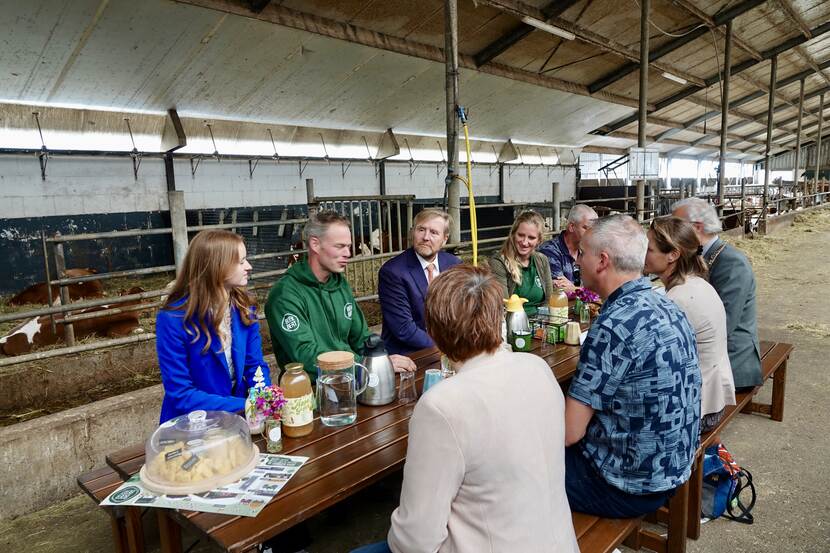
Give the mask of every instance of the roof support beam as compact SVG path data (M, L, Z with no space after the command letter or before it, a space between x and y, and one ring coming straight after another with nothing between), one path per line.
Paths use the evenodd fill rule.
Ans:
M803 106L805 94L804 92L805 80L800 80L800 91L799 112L797 118L796 145L794 155L793 183L797 183L799 174L799 160L801 147L802 129L802 124Z
M347 23L301 12L276 4L270 4L259 14L253 14L244 5L228 0L177 0L178 2L268 22L278 25L370 47L440 63L444 63L444 49L433 45L408 40L363 28ZM593 94L588 91L587 86L543 75L502 64L492 63L477 68L473 56L459 54L459 67L534 85L593 98L611 103L634 108L638 107L637 101L624 96L602 91ZM650 111L654 107L649 105Z
M619 56L633 62L639 63L640 56L639 52L609 38L598 34L588 29L571 22L555 17L548 17L545 21L575 35L575 39L595 47L605 52ZM517 0L477 0L482 4L488 5L503 12L519 18L527 17L540 20L547 16L541 10ZM672 64L657 62L652 64L656 69L673 74L684 79L688 82L702 86L705 82L701 78L687 72Z
M725 161L727 145L728 120L732 49L733 33L733 22L729 21L726 25L725 49L724 54L723 84L721 116L720 143L718 179L717 187L718 203L718 214L722 216L723 214L724 192L726 184L725 169Z
M776 0L776 3L784 14L795 24L798 29L808 40L812 38L812 34L808 25L794 9L788 0Z
M803 34L808 41L813 38L813 34L808 25L792 6L790 0L775 0L774 3L778 5L780 11L790 20L797 31ZM822 78L830 85L830 78L822 70L818 68L814 58L801 46L798 46L793 49L801 59ZM778 23L772 19L769 9L764 8L764 13L768 21L774 24Z
M685 45L706 33L709 29L702 27L682 36L671 40L649 53L649 62L653 62ZM718 26L724 24L763 3L766 0L745 0L739 4L721 11L712 18L713 22ZM637 70L638 66L634 63L628 63L588 85L589 92L597 92Z
M640 0L641 4L640 35L640 57L639 90L638 94L639 100L638 119L638 148L646 148L647 106L648 89L649 37L650 0ZM645 178L639 178L636 183L636 217L638 222L644 222L645 208L644 200L645 192Z
M774 115L774 96L777 79L777 65L778 60L777 55L772 56L770 72L770 88L767 118L767 129L765 153L765 170L763 192L763 204L762 217L764 221L764 225L766 225L767 214L769 199L769 181L770 177L769 162L771 152L772 144L773 121Z
M704 100L689 98L704 88L695 85L691 85L678 92L655 103L655 109L660 110L670 106L682 100L686 100L705 105ZM802 35L787 40L776 46L762 53L764 59L768 59L803 43L806 39ZM599 134L619 129L637 120L636 114L621 119L593 132ZM809 69L790 76L776 83L777 88L786 86L812 74L813 70ZM733 75L755 66L760 62L756 60L748 60L738 64L731 69ZM811 31L814 37L821 35L830 31L830 21L817 27ZM719 73L704 79L708 87L719 82L721 77ZM830 67L830 59L817 65L821 68Z
M458 11L457 0L444 0L445 37L445 81L447 144L447 172L446 181L448 212L451 220L449 238L454 243L460 242L460 182L455 176L458 171L458 154L459 118L456 112L459 97L458 68Z
M693 140L692 142L673 139L667 139L662 142L665 144L682 146L687 147L697 147L704 149L711 150L715 152L719 152L719 147L712 145L702 145L698 146ZM615 131L606 136L616 138L620 138L630 140L638 140L638 134L620 131ZM752 150L751 149L745 150L734 149L729 150L735 153L746 153ZM654 136L646 136L646 142L650 143L654 142Z
M673 0L673 3L682 8L706 24L709 28L714 29L720 34L725 36L725 30L720 27L711 16L696 6L689 0ZM733 35L732 39L734 44L749 54L753 58L760 61L762 58L761 53L751 46L739 35L733 31Z
M486 64L519 42L531 33L536 28L524 23L522 23L493 42L474 55L475 65L480 66ZM547 21L548 18L557 17L569 8L578 2L579 0L552 1L540 11L545 15L543 21Z

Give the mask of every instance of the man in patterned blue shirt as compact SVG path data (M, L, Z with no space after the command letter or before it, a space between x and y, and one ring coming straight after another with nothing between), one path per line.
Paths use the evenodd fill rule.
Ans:
M621 518L638 516L655 511L689 478L699 439L701 381L694 332L684 313L670 300L654 293L642 273L648 241L640 225L630 217L619 215L598 220L581 241L578 260L585 286L597 292L605 301L600 314L589 331L581 350L577 371L571 384L566 405L566 489L572 510L606 517Z

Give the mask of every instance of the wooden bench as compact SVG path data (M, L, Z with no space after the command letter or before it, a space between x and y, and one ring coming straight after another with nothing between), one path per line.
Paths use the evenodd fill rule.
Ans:
M143 531L141 523L141 510L134 507L123 508L109 507L104 507L110 518L114 550L118 553L134 552L139 553L144 551L144 544ZM108 466L84 473L77 478L77 482L80 488L99 505L108 496L120 486L124 481L118 473Z
M706 448L714 444L716 439L739 413L751 412L769 414L773 420L783 421L784 401L787 361L793 349L791 344L763 341L761 345L762 367L762 384L750 390L736 395L736 405L727 406L722 418L713 430L701 436L701 444L697 451L690 478L686 485L688 501L684 504L675 498L669 504L647 519L669 525L669 535L665 538L669 553L682 553L685 549L685 538L681 544L682 531L675 530L682 519L685 527L685 537L698 540L701 527L700 516L702 505L703 476L702 472L703 454ZM766 380L773 379L772 401L769 405L752 402ZM659 544L660 535L654 534L645 539L644 544ZM644 529L641 533L652 534Z
M641 518L625 519L607 519L581 513L572 513L573 524L580 552L585 553L610 553L622 543L632 548L639 549L638 535L641 525Z
M761 342L762 370L762 384L750 390L736 395L736 405L727 407L721 420L715 428L701 436L701 443L697 453L690 481L689 512L687 536L692 539L699 539L701 525L700 520L703 479L702 469L703 453L707 447L714 445L716 440L738 413L759 413L769 415L771 419L779 422L783 420L787 362L795 346L789 343ZM773 380L771 404L764 404L752 401L769 378Z

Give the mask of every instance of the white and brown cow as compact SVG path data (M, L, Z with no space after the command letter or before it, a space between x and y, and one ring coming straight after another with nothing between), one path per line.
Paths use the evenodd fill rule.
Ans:
M37 347L59 343L63 338L63 314L55 314L56 332L52 332L50 317L46 316L37 317L25 322L0 339L0 349L7 355L20 355L29 352ZM76 339L81 339L93 335L112 337L121 337L136 333L144 332L139 325L139 317L143 311L130 311L130 312L107 315L100 317L73 322L73 328ZM73 314L86 313L141 304L141 299L129 302L109 304L74 311ZM145 291L139 287L134 287L127 290L122 290L121 295L136 294Z
M48 304L48 290L45 282L40 282L28 287L17 294L9 300L8 305L16 306L27 304ZM74 300L84 298L96 298L103 297L103 287L100 280L93 280L85 282L73 283L67 286L70 299ZM90 268L74 268L65 270L66 278L75 278L97 274L97 270ZM59 297L59 285L52 285L52 295L53 301Z

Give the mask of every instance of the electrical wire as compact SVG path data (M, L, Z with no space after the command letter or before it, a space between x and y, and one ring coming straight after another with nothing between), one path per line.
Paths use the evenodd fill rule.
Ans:
M679 38L687 35L693 32L699 28L707 26L705 23L700 24L685 32L678 34L671 33L664 30L660 27L650 18L648 18L648 22L655 28L660 32L665 35L670 37ZM636 4L639 9L640 6L638 0L631 0Z
M467 178L466 180L457 175L455 176L465 183L468 191L469 210L470 214L471 235L473 255L473 265L478 266L478 233L475 200L472 183L472 169L471 150L468 127L466 121L466 116L462 120L465 139L466 153Z

